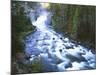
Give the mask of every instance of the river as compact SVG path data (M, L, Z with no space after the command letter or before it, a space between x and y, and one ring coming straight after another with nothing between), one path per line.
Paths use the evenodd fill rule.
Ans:
M68 37L65 37L58 33L54 31L52 27L50 26L51 22L50 24L52 18L50 17L52 17L52 13L46 10L46 8L44 8L40 3L40 7L39 5L35 12L31 9L27 9L31 12L29 14L28 12L28 17L30 18L32 25L36 27L36 31L34 32L33 32L27 36L26 35L24 42L25 40L25 51L26 55L32 57L29 60L29 61L34 62L36 61L34 61L36 57L41 59L41 63L43 66L43 71L46 72L50 72L63 71L74 70L78 70L95 69L96 67L96 55L92 53L90 49L86 48L83 46L79 44L75 45L77 44L72 42L71 41ZM37 18L36 15L36 14L38 14Z

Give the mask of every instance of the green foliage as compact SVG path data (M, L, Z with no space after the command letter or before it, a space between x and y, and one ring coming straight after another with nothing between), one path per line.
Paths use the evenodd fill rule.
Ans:
M19 2L13 1L12 10L11 8L12 13L11 17L12 23L12 56L13 58L11 59L14 59L18 61L20 60L16 58L19 57L14 55L18 55L16 54L22 52L23 54L24 50L24 45L23 40L26 35L34 31L35 27L33 27L29 19L27 18L25 13L24 12L24 8L21 6L24 5L24 2ZM16 66L15 64L13 68L15 70L16 68L16 71L13 72L17 73L26 73L31 72L29 73L34 72L34 73L38 72L42 72L42 67L41 63L39 59L36 59L34 63L31 65L24 64L16 62ZM32 3L29 3L29 5L32 9ZM15 62L14 60L13 63Z
M30 33L33 32L33 31L35 27L33 27L29 19L27 18L25 13L24 12L24 7L21 6L25 4L23 2L19 2L13 1L12 4L12 8L11 9L12 13L11 17L12 23L12 53L13 55L17 53L18 52L23 52L24 50L24 46L23 42L22 42L25 36Z
M51 4L51 9L50 9L54 14L52 15L55 15L51 18L53 18L52 21L52 25L56 31L61 32L59 31L63 32L66 30L63 30L67 23L67 16L66 18L67 14L66 16L67 11L67 7L65 5L61 4Z
M70 37L79 41L86 42L87 42L94 45L93 48L95 45L95 24L96 26L95 21L95 6L91 6L77 5L72 5L56 4L51 4L51 9L54 14L53 13L52 23L53 27L55 30L64 34L67 33Z
M74 13L73 16L74 14L72 21L72 36L74 36L74 38L77 38L77 32L79 20L79 8L78 5L75 9Z
M41 60L39 58L35 59L35 60L31 66L32 70L32 72L37 73L38 73L42 72L42 67L43 67L41 63Z

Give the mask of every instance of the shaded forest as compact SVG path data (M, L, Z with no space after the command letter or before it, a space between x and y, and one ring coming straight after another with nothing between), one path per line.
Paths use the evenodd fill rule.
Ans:
M96 20L95 22L96 17L95 16L96 12L94 11L96 11L95 6L89 6L79 5L81 6L77 5L67 5L61 4L63 5L59 4L51 4L51 9L54 13L54 15L52 21L53 24L52 24L54 28L56 31L64 33L64 34L69 36L73 39L76 39L77 41L81 41L89 45L94 48L95 48L95 30L96 22L95 24Z
M49 6L48 11L52 12L53 15L52 18L51 24L53 28L56 32L60 33L66 37L68 37L72 39L77 41L77 42L82 44L89 48L93 48L91 49L95 50L96 39L95 34L96 36L96 6L81 5L77 5L63 4L50 3L50 8ZM35 27L33 26L32 25L30 20L26 15L24 7L22 7L26 4L24 3L28 3L29 7L33 9L36 5L37 3L28 2L12 1L11 8L11 15L12 37L12 68L15 68L11 70L13 71L11 72L18 73L27 73L38 72L42 72L41 68L39 67L41 66L37 60L36 59L37 63L34 65L33 63L33 66L21 64L22 59L24 62L24 59L23 58L27 57L24 54L24 47L23 40L26 35L30 34L30 33L35 31ZM14 65L15 63L17 66L17 67ZM19 62L20 64L18 64ZM27 69L28 67L28 71Z

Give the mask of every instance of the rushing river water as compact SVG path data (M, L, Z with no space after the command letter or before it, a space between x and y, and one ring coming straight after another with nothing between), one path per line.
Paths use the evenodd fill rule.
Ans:
M45 72L61 71L76 70L80 70L91 69L95 69L96 67L96 55L91 52L92 51L88 49L83 46L78 44L76 45L75 43L71 42L71 40L67 37L65 37L58 33L54 31L52 27L50 27L50 25L51 13L49 12L44 8L40 5L40 7L35 11L39 14L35 21L34 20L34 19L36 15L33 11L34 10L30 9L30 14L29 12L28 16L31 20L33 26L36 26L36 31L32 33L27 36L26 37L24 41L25 41L25 51L26 55L32 57L29 60L29 61L34 62L36 61L34 61L36 57L41 59L41 63L43 66L44 73Z

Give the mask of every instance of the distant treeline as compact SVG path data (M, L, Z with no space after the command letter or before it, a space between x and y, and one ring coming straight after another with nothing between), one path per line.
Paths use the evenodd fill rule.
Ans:
M67 4L69 5L65 4L51 4L50 10L52 11L54 16L53 15L52 24L55 30L59 32L63 32L71 37L71 38L75 39L79 41L81 41L88 44L92 47L95 48L95 43L96 27L96 6L92 6L80 5L71 5Z

